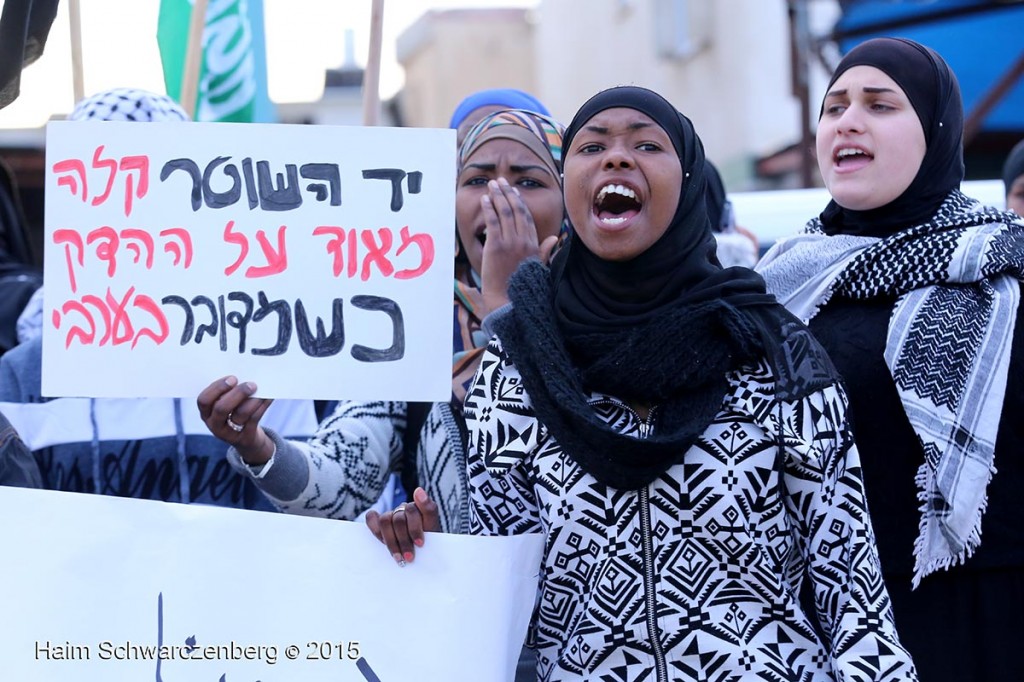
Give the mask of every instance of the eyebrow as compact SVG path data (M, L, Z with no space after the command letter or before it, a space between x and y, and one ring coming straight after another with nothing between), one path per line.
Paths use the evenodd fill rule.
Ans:
M597 134L606 135L610 132L609 128L601 126L587 125L583 129ZM653 124L641 121L637 121L628 125L627 129L631 131L644 129L652 126Z
M884 87L880 87L866 86L861 89L866 93L871 94L896 93L895 89ZM838 90L834 90L826 94L826 98L843 96L847 95L848 91L847 89L842 89Z
M526 165L510 165L509 169L514 173L524 173L533 170L540 171L550 176L551 174L549 169L542 165L537 165L530 164ZM497 164L471 163L465 166L464 169L469 168L487 172L495 172L497 169Z

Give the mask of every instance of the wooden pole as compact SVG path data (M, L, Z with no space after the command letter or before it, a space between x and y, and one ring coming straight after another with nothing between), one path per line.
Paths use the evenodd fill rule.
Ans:
M73 80L73 92L75 105L84 98L84 77L82 51L81 17L79 0L69 0L69 15Z
M379 83L381 56L383 13L384 0L373 0L371 16L369 52L363 78L363 124L367 126L375 126L380 124L380 100Z
M188 114L190 119L195 120L198 89L198 84L203 52L202 41L208 4L207 0L195 0L191 14L184 69L181 86L180 103Z
M969 146L980 131L985 119L988 115L1010 91L1024 75L1024 49L1016 61L999 79L989 90L985 92L976 104L974 110L967 116L964 126L964 146Z

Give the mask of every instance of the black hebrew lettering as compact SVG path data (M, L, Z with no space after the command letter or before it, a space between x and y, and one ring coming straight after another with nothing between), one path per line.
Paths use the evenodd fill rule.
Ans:
M421 190L423 173L419 171L413 171L408 174L407 184L410 194L418 194Z
M242 166L247 195L248 206L250 210L255 209L259 202L256 182L254 178L252 158L248 157L242 160Z
M164 304L175 304L181 306L185 314L186 319L183 328L180 345L185 346L191 338L194 330L194 318L192 309L187 300L180 296L174 295L167 295L160 301Z
M342 204L339 167L335 164L321 163L309 163L301 166L299 170L301 176L305 178L325 181L325 183L310 183L306 189L315 193L317 201L323 202L329 193L331 206L341 206Z
M169 177L171 173L177 170L185 171L191 178L192 182L191 197L191 205L194 212L199 210L202 203L202 190L201 177L198 166L195 161L187 158L180 158L171 160L165 163L161 170L160 179L163 183Z
M353 297L351 301L352 305L362 310L383 312L390 318L393 328L392 345L384 349L376 349L357 344L352 346L351 355L357 360L364 362L382 362L400 360L404 355L405 345L404 318L400 308L396 302L384 297L368 295L358 295Z
M276 174L276 182L272 177L268 161L258 161L256 165L261 209L271 211L286 211L300 206L302 201L298 183L298 170L295 164L285 164L287 177L281 173Z
M400 169L386 168L362 170L362 177L365 179L371 179L390 180L392 193L390 207L391 211L396 212L400 211L403 205L403 197L401 184L406 175L405 171Z
M247 326L253 317L253 300L251 296L243 292L236 292L228 293L228 300L242 302L245 307L244 313L236 311L228 313L225 319L227 325L238 329L239 333L239 353L245 353L246 335Z
M219 156L212 160L207 166L203 174L202 186L204 203L210 208L217 209L235 205L241 196L241 178L237 168L232 163L224 167L224 174L232 179L232 184L230 188L223 192L214 191L210 184L211 177L219 166L229 161L230 157Z
M219 327L219 318L217 314L217 310L212 299L205 296L200 295L193 298L191 302L191 306L206 305L209 309L212 320L210 324L199 325L195 335L195 342L198 344L202 342L204 334L208 334L211 336L217 336Z
M341 351L345 342L343 312L343 299L335 298L331 309L333 313L331 335L326 334L323 320L318 316L316 320L317 332L315 338L310 328L306 311L301 299L297 299L294 306L295 328L302 350L310 357L327 357L335 355Z
M253 315L253 321L258 323L271 314L276 312L278 316L278 327L277 342L272 348L254 348L250 351L253 355L266 356L275 356L284 354L289 347L292 331L292 319L290 307L285 300L277 300L270 303L264 291L258 291L258 298L259 306Z

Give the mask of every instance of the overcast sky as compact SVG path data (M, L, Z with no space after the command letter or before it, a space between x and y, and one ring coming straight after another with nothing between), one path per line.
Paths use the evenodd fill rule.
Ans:
M368 49L371 0L264 0L267 40L268 86L271 100L282 102L317 100L322 92L324 69L340 66L345 57L344 40L346 29L354 29L356 60L363 65ZM155 37L159 0L103 0L99 2L81 2L83 47L84 87L86 95L109 88L129 86L164 92L160 59ZM20 98L0 112L0 128L27 128L42 126L52 114L66 114L74 106L67 2L61 2L42 58L23 72ZM402 85L402 72L395 59L394 42L398 34L430 8L487 7L534 7L539 0L385 0L381 78L381 97L391 97Z

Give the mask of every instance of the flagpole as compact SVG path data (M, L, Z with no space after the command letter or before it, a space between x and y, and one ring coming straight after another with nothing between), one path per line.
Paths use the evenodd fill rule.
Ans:
M191 119L195 119L197 99L199 74L202 61L202 40L207 10L207 0L195 0L191 14L186 52L184 72L182 78L180 103Z
M369 52L366 66L363 77L363 125L368 126L375 126L380 124L380 101L379 82L381 55L383 12L383 6L384 0L373 0L371 15Z
M75 105L84 98L84 80L82 50L81 16L79 0L69 0L69 14L73 83L73 92Z

